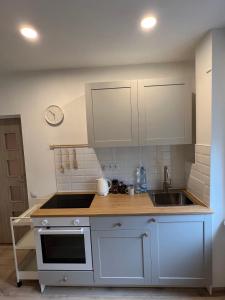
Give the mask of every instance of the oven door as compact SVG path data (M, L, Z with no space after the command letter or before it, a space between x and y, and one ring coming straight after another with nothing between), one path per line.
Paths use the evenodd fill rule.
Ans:
M41 270L92 270L92 258L91 249L90 232L90 228L86 227L79 228L69 227L52 227L48 229L46 228L36 228L35 231L37 259L38 269Z

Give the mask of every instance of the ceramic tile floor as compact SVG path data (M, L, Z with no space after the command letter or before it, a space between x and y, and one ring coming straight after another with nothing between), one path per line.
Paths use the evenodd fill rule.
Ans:
M30 299L35 300L47 299L86 300L136 300L134 299L143 300L185 300L201 300L205 299L220 300L225 300L225 291L215 292L211 298L204 289L200 289L154 288L80 288L70 287L66 288L54 287L47 287L43 295L40 292L39 287L37 282L25 281L22 287L18 288L16 287L15 280L14 266L12 248L9 246L0 246L0 300L7 300L15 299L20 300L26 300Z

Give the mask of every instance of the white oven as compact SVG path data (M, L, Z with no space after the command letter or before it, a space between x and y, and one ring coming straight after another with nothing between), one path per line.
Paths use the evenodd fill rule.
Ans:
M45 226L43 227L36 227L35 230L36 247L37 257L38 270L92 270L92 257L91 248L90 227L66 226Z

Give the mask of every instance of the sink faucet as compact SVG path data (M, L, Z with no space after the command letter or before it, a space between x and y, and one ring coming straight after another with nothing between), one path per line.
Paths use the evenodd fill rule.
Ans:
M169 179L168 167L166 166L164 166L164 176L163 187L163 191L167 193L169 189L170 187L171 189L171 179Z

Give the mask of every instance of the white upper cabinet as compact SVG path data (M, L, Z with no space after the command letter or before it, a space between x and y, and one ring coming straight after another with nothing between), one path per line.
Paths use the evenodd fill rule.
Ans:
M137 92L137 81L119 81L121 82L100 83L86 84L86 100L87 116L88 138L89 145L93 147L122 146L133 146L138 145L138 115Z
M188 80L180 78L168 78L166 79L154 79L135 81L127 81L104 83L95 83L86 85L86 101L87 115L88 141L90 146L95 147L129 146L146 145L159 145L188 144L192 144L192 95L190 85Z
M184 144L192 144L192 95L190 85L187 79L175 78L167 78L165 79L155 79L143 80L138 82L139 117L139 127L140 145L161 145Z

